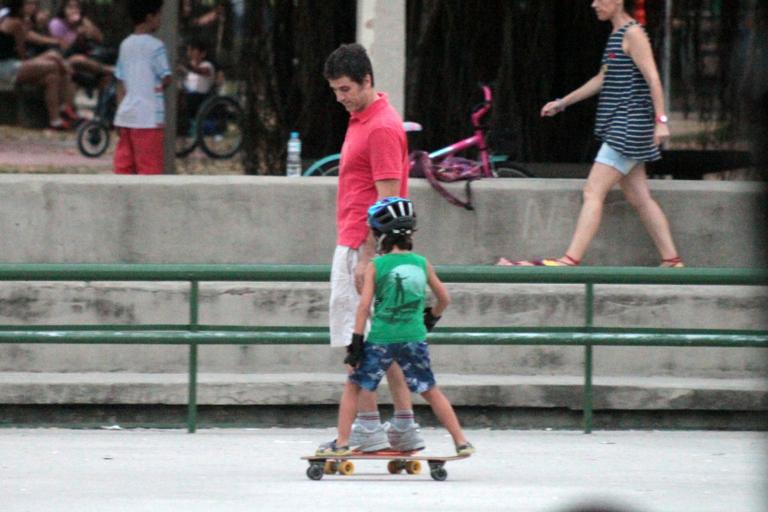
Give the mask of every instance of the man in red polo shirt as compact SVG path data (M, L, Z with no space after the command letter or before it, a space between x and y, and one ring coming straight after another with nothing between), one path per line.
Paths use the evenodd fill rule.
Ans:
M337 198L337 241L332 266L330 303L329 307L331 346L344 347L351 343L354 321L366 266L375 254L376 242L367 224L367 209L378 200L390 196L407 197L409 161L406 137L401 117L389 103L386 94L375 91L372 66L365 49L356 43L338 47L325 62L324 75L337 99L351 115L341 153ZM400 368L394 363L386 374L395 407L395 414L391 422L381 425L376 402L356 404L350 390L350 383L346 382L341 401L340 414L354 420L349 445L363 451L375 451L389 447L404 451L424 449L424 443L413 415L410 393ZM320 447L319 451L336 449L332 442Z

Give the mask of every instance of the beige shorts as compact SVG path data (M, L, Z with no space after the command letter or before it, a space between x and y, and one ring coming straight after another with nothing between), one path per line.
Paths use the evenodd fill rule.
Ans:
M358 261L358 250L343 246L337 246L334 253L331 271L331 291L329 309L330 343L332 347L344 347L350 344L354 326L356 313L360 297L355 287L354 280L354 271Z

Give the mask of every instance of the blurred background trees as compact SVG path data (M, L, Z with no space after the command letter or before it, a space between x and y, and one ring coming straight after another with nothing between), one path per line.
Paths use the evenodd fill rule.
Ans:
M477 82L491 83L494 91L494 107L488 125L493 146L523 161L581 162L590 159L596 146L592 136L595 99L571 107L567 116L541 120L538 112L545 101L567 93L597 73L601 52L611 27L596 20L588 1L558 0L406 0L406 118L422 123L424 131L416 137L420 148L438 148L469 134L469 111L481 98ZM180 0L180 42L193 35L206 37L228 79L241 84L247 107L247 140L243 156L247 172L254 174L282 173L286 140L291 129L301 131L305 159L316 158L339 151L348 116L336 103L322 75L323 61L338 45L356 40L356 0ZM670 66L671 110L709 128L672 141L680 148L741 148L749 109L740 108L745 95L745 77L754 76L752 61L765 53L759 36L765 1L753 0L634 0L641 6L659 65L662 59L665 4L672 1L672 29ZM121 0L82 0L88 15L104 28L108 41L117 44L130 30ZM196 22L212 12L219 13L202 24ZM633 0L626 0L629 10L635 9ZM56 1L42 1L55 9Z

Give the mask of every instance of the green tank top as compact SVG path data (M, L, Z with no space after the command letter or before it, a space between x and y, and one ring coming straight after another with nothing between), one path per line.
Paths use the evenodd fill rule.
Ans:
M373 262L376 270L374 311L367 342L382 344L420 342L426 339L427 332L423 322L423 313L427 282L427 261L423 256L410 252L405 253L391 253L374 258Z

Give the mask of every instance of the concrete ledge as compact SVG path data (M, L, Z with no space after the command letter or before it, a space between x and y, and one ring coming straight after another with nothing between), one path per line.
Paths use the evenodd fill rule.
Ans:
M0 374L0 404L39 404L56 405L87 404L179 405L187 403L187 374L83 373L79 374L4 372ZM762 379L727 379L643 378L601 377L594 378L595 408L617 410L657 410L768 411L768 383ZM198 404L203 405L230 406L255 405L338 405L344 379L342 374L293 373L277 374L204 374L198 376ZM583 376L519 376L438 374L439 385L455 406L518 408L554 408L581 409ZM392 403L385 385L381 384L380 399L381 404ZM425 404L419 396L414 403Z
M178 263L330 263L334 245L336 178L289 179L282 177L226 176L0 175L0 260L7 262ZM502 255L515 259L561 255L571 236L582 199L583 180L553 179L486 179L472 184L475 211L469 212L449 204L423 180L412 180L410 190L420 216L416 247L437 264L492 264ZM767 245L761 227L766 225L765 185L761 183L661 180L650 180L651 189L670 220L675 241L689 266L761 267L766 264ZM591 265L657 265L659 258L636 213L618 190L610 192L605 203L604 221L584 263ZM464 183L446 184L459 194L463 194Z

